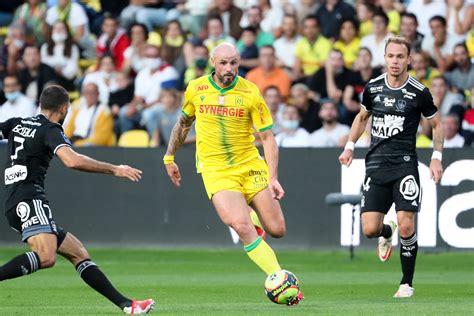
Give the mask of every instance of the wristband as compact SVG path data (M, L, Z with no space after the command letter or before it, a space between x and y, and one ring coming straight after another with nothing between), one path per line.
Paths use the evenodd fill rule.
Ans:
M166 155L163 157L163 161L165 165L171 164L174 163L174 155Z
M354 151L355 147L355 143L351 141L348 141L345 146L344 148L345 150L350 149L348 150Z
M442 153L439 151L433 151L431 158L432 159L439 159L437 160L442 161Z

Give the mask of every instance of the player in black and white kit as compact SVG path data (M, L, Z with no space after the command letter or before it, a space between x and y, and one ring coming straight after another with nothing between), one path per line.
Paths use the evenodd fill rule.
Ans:
M369 238L379 237L378 254L381 261L388 261L392 252L392 235L398 225L394 221L387 225L382 223L393 202L396 210L400 239L400 257L403 276L394 298L411 297L415 291L412 284L418 247L416 234L414 229L416 212L420 209L421 194L416 147L416 137L421 115L428 119L433 131L433 144L434 150L430 165L430 175L437 184L442 176L443 169L441 164L444 136L437 107L435 106L429 89L408 75L407 68L410 61L410 43L405 38L396 36L389 39L385 47L385 57L387 72L372 80L367 84L363 93L361 108L352 125L348 143L339 158L340 163L349 167L353 159L354 144L362 134L370 117L372 117L371 144L366 157L366 174L362 188L361 215L363 234Z
M0 139L8 139L8 159L4 175L6 190L6 216L11 227L22 234L22 240L28 244L31 250L14 258L0 267L0 281L20 277L53 266L56 260L56 253L62 255L72 263L83 280L96 291L103 295L128 314L145 314L155 305L152 299L141 301L130 300L117 291L98 267L90 258L89 254L82 244L74 235L65 231L56 224L45 193L44 180L51 160L56 154L67 167L82 171L111 174L118 177L125 177L133 181L140 181L142 171L125 165L118 166L97 161L74 151L60 124L64 121L69 107L68 92L59 86L50 86L43 91L40 97L41 114L30 118L13 118L0 124Z

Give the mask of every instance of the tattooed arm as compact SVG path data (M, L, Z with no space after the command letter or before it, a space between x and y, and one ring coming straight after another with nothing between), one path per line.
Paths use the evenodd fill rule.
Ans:
M432 179L437 183L439 182L443 173L443 168L441 162L441 156L437 157L435 153L438 152L441 154L443 150L444 138L444 133L442 124L440 118L439 111L436 116L430 119L429 122L432 128L433 133L433 144L434 154L432 157L430 165L430 174Z
M193 122L196 118L193 116L187 116L183 114L175 125L173 129L170 137L166 154L165 159L168 157L173 157L178 149L185 141ZM180 186L181 176L177 164L173 162L169 163L164 162L166 167L168 175L173 183L178 187Z

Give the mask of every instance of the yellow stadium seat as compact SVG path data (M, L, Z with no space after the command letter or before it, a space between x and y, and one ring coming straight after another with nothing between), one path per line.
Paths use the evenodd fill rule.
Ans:
M8 33L8 27L0 27L0 37L6 37Z
M131 130L122 134L119 139L118 144L119 147L132 147L145 148L149 147L150 143L150 137L146 131L142 130Z

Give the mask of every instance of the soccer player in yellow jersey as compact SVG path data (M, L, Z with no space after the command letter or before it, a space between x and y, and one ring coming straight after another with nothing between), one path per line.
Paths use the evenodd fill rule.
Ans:
M279 202L285 193L278 180L278 148L271 130L272 124L272 117L256 85L241 77L237 76L240 59L238 52L234 46L228 43L222 43L212 51L211 60L215 70L211 75L192 80L187 87L182 110L183 114L173 129L164 161L169 176L174 184L179 187L181 182L181 177L178 167L174 161L174 155L179 147L183 143L194 120L196 120L196 165L198 173L201 173L207 193L223 223L233 228L239 236L249 257L269 276L281 269L274 252L266 242L257 233L248 210L248 204L255 209L267 232L274 237L281 237L286 233L285 221ZM254 144L254 125L257 130L264 148L266 163L260 156ZM289 304L298 304L303 297L301 292Z

